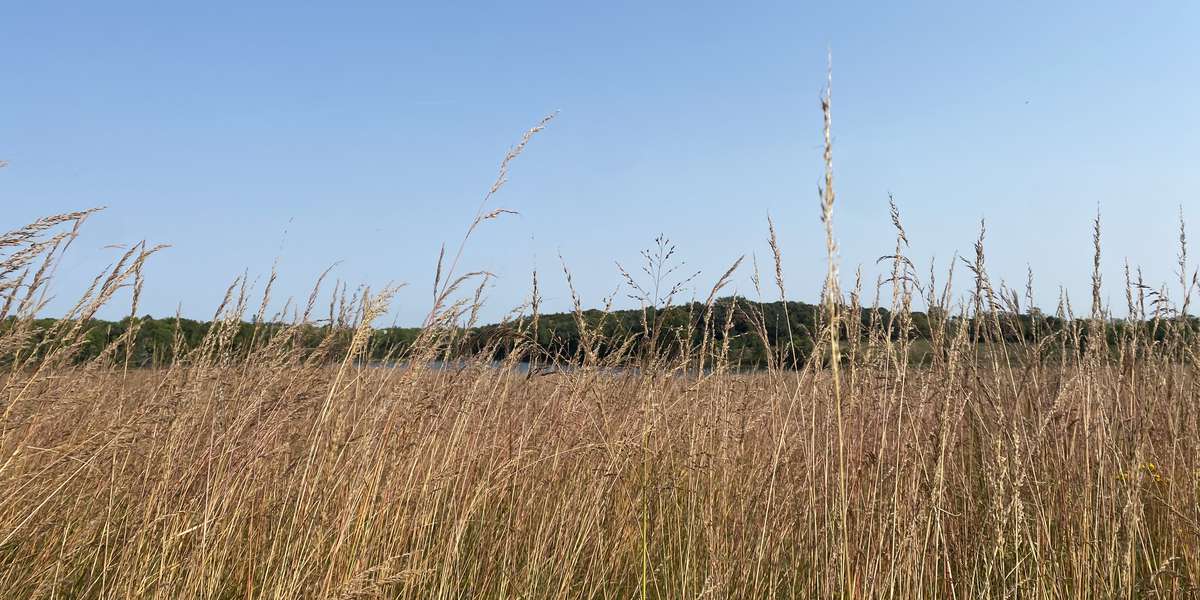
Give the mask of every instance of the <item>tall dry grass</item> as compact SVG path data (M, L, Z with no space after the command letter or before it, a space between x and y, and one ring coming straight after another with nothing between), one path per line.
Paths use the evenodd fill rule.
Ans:
M419 342L399 357L409 368L374 368L363 362L372 320L385 311L393 289L363 293L324 320L328 342L299 349L298 328L311 323L317 289L291 327L263 328L249 350L230 344L237 325L257 301L260 323L271 291L251 299L244 278L230 287L203 344L154 369L131 369L120 338L93 361L75 361L85 323L120 290L131 286L135 316L143 264L156 249L137 245L100 277L50 335L35 335L34 322L56 263L89 212L50 217L0 237L4 372L0 385L0 596L7 598L1188 598L1200 593L1200 433L1197 408L1199 344L1184 316L1194 283L1181 250L1178 301L1129 277L1126 308L1140 324L1109 337L1110 311L1101 301L1099 219L1091 318L1004 343L1028 299L989 280L982 235L967 266L974 288L965 299L952 299L950 277L921 276L905 254L908 242L895 206L896 246L889 280L842 293L837 271L829 98L825 96L826 173L820 199L830 258L819 346L804 364L785 348L764 372L739 372L728 356L729 310L723 323L712 319L713 302L742 261L725 272L689 326L702 330L699 346L668 335L656 309L674 296L667 245L647 255L649 282L629 276L645 307L645 344L602 351L573 290L582 343L575 369L517 369L520 358L547 361L534 340L540 301L536 274L530 306L508 324L515 349L499 368L482 358L452 369L428 367L461 339L456 323L476 320L482 295L458 292L487 274L456 274L461 249L438 275L433 308ZM912 307L925 303L932 321L927 363L916 365ZM893 310L867 324L851 318L871 293ZM772 224L771 233L780 296L785 286ZM496 212L484 203L466 236ZM533 130L506 159L495 190Z

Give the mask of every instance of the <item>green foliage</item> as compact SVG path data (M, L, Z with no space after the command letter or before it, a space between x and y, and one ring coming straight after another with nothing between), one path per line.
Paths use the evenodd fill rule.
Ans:
M768 367L773 356L783 365L803 364L810 358L819 331L822 307L801 302L755 302L736 296L716 300L706 321L704 304L694 303L643 312L639 309L539 315L534 347L543 354L568 363L579 359L583 352L580 316L586 329L594 334L599 358L623 348L632 356L638 355L647 336L647 322L661 328L662 353L677 355L684 346L700 347L707 321L713 345L727 345L731 363L745 369ZM1049 342L1046 352L1084 352L1094 332L1086 319L1065 319L1033 311L1029 314L997 313L968 318L913 312L908 332L902 332L886 308L860 308L858 335L866 336L873 318L889 329L893 340L904 337L924 343L931 340L937 326L950 336L964 326L976 333L982 319L995 320L1000 326L987 329L989 334L974 341L978 344ZM147 316L116 321L92 320L86 326L82 344L73 357L78 363L93 360L107 350L134 368L170 364L177 356L199 348L212 328L213 323L174 317L159 319ZM333 333L332 349L346 346L352 333L348 330L331 331L327 325L237 322L230 342L235 351L245 353L284 327L292 327L296 349L314 349ZM509 357L520 334L513 323L493 324L460 331L462 343L452 346L448 359L489 352L496 361ZM1162 342L1172 321L1186 337L1200 332L1200 319L1190 317L1141 321L1115 320L1104 323L1105 345L1114 347L1121 336L1136 335ZM404 356L423 332L420 328L392 327L372 330L367 356L372 361ZM27 356L46 352L47 338L58 319L36 319L23 324L30 329L20 353ZM0 335L6 334L21 322L11 317L0 322ZM131 325L138 328L128 349L124 338ZM0 358L0 363L12 364L12 349ZM844 341L851 333L844 322L840 334Z

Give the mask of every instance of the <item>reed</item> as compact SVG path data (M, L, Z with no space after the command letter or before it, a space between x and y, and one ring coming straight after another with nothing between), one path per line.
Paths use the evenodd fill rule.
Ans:
M50 217L0 236L0 357L0 595L7 598L1010 598L1194 598L1200 591L1200 328L1187 311L1196 280L1181 219L1178 295L1148 287L1127 268L1128 319L1116 319L1100 294L1101 222L1097 215L1090 317L1051 329L1032 312L1032 274L1022 295L989 278L982 231L968 268L975 282L966 298L951 294L954 264L921 277L894 201L891 215L897 234L890 278L844 294L838 276L829 93L822 100L826 170L819 198L829 261L815 350L797 353L792 330L765 370L744 371L728 355L734 318L756 324L767 344L763 316L743 307L714 319L713 304L743 262L737 258L685 325L672 325L663 316L688 278L666 239L646 253L645 278L623 271L645 314L641 344L605 339L571 285L582 343L573 357L549 353L536 335L541 299L535 272L530 304L506 323L508 357L497 367L486 350L453 369L429 366L462 346L461 323L476 321L485 294L459 289L485 273L458 274L461 248L480 224L504 212L487 206L517 155L549 119L540 123L514 148L454 256L439 263L431 312L418 342L388 357L403 368L376 368L364 362L372 326L396 290L332 291L328 319L315 320L322 283L283 326L256 327L248 347L230 343L241 319L266 320L274 274L257 299L243 276L230 286L203 343L190 349L178 341L167 359L147 369L129 366L127 332L90 360L78 360L86 324L121 288L141 289L143 266L158 248L136 245L94 281L81 300L48 333L36 325L55 266L92 210ZM846 318L870 296L890 310L867 322ZM777 288L786 295L775 223L768 224ZM918 348L914 308L928 315L928 348ZM323 327L318 344L302 344L302 327ZM1065 294L1059 316L1073 316Z

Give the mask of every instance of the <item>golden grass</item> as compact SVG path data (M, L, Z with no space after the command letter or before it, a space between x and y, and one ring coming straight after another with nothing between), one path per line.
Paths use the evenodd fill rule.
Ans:
M316 349L297 349L295 328L265 329L248 351L229 342L249 303L244 286L231 288L203 345L153 369L130 369L119 339L95 361L74 362L83 323L123 285L141 289L141 263L154 251L139 245L101 278L49 338L34 340L32 321L53 266L87 213L50 218L0 237L0 290L6 299L0 348L10 359L0 386L0 598L1187 598L1200 594L1199 342L1159 296L1130 283L1129 310L1159 332L1127 328L1111 342L1098 343L1109 316L1096 298L1092 320L1017 343L1000 343L1015 296L988 283L981 238L971 267L976 289L958 311L977 318L955 326L948 285L919 279L903 251L908 243L893 205L897 238L888 322L842 320L861 306L862 289L839 293L832 219L832 171L828 169L821 197L830 259L818 359L788 370L787 348L765 372L739 373L729 364L726 323L697 314L702 343L679 345L647 311L648 354L624 348L602 357L594 332L584 331L578 367L541 376L516 368L516 359L541 356L529 333L539 311L536 274L531 316L511 323L517 349L500 368L481 358L458 370L424 367L456 342L454 323L478 310L479 295L455 302L457 257L439 280L425 334L402 358L413 368L372 368L361 362L372 318L384 311L392 290L362 295ZM923 300L936 309L932 339L921 344L929 364L913 367L911 329L912 303ZM648 307L668 288L645 285ZM707 310L740 261L714 285ZM474 226L498 213L481 207ZM348 349L332 342L353 330ZM826 162L831 166L826 96Z

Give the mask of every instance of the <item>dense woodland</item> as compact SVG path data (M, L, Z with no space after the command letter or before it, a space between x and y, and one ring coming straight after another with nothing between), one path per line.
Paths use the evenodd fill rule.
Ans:
M601 357L616 351L637 357L654 343L656 353L681 353L700 344L706 327L711 329L715 343L726 344L733 363L743 368L760 368L773 364L785 368L800 365L810 358L822 307L800 302L757 302L738 297L727 297L714 301L710 312L700 303L645 310L590 310L542 315L470 328L460 327L449 333L445 359L486 356L496 359L507 358L517 339L533 341L530 333L536 323L536 344L521 346L538 348L540 358L570 363L583 355L583 332L590 334ZM1085 349L1092 324L1086 319L1047 315L1035 309L1024 314L1011 311L984 312L999 328L979 327L979 318L912 312L910 321L902 324L888 309L844 307L848 314L859 313L858 328L852 318L843 326L842 339L866 339L870 332L890 331L894 340L906 335L920 346L940 331L948 335L965 325L978 345L999 343L994 331L1003 331L1003 343L1043 341L1048 352ZM90 320L75 358L83 363L106 351L128 358L131 368L170 364L178 355L200 348L214 323L183 318L154 318L149 315L117 321ZM228 325L225 344L249 352L250 348L281 330L291 328L296 349L312 349L323 343L335 350L349 343L353 330L347 326L237 321ZM423 334L420 327L388 327L371 331L369 357L379 361L402 360L408 348ZM1141 328L1151 339L1162 340L1173 324L1190 333L1200 331L1200 319L1160 317L1142 322L1109 319L1104 326L1110 347L1122 333ZM3 362L11 363L13 353L27 356L40 353L48 333L66 323L50 318L23 322L9 318L0 323L0 334L18 326L28 328L23 348L4 350ZM123 340L132 324L137 328L130 349Z

